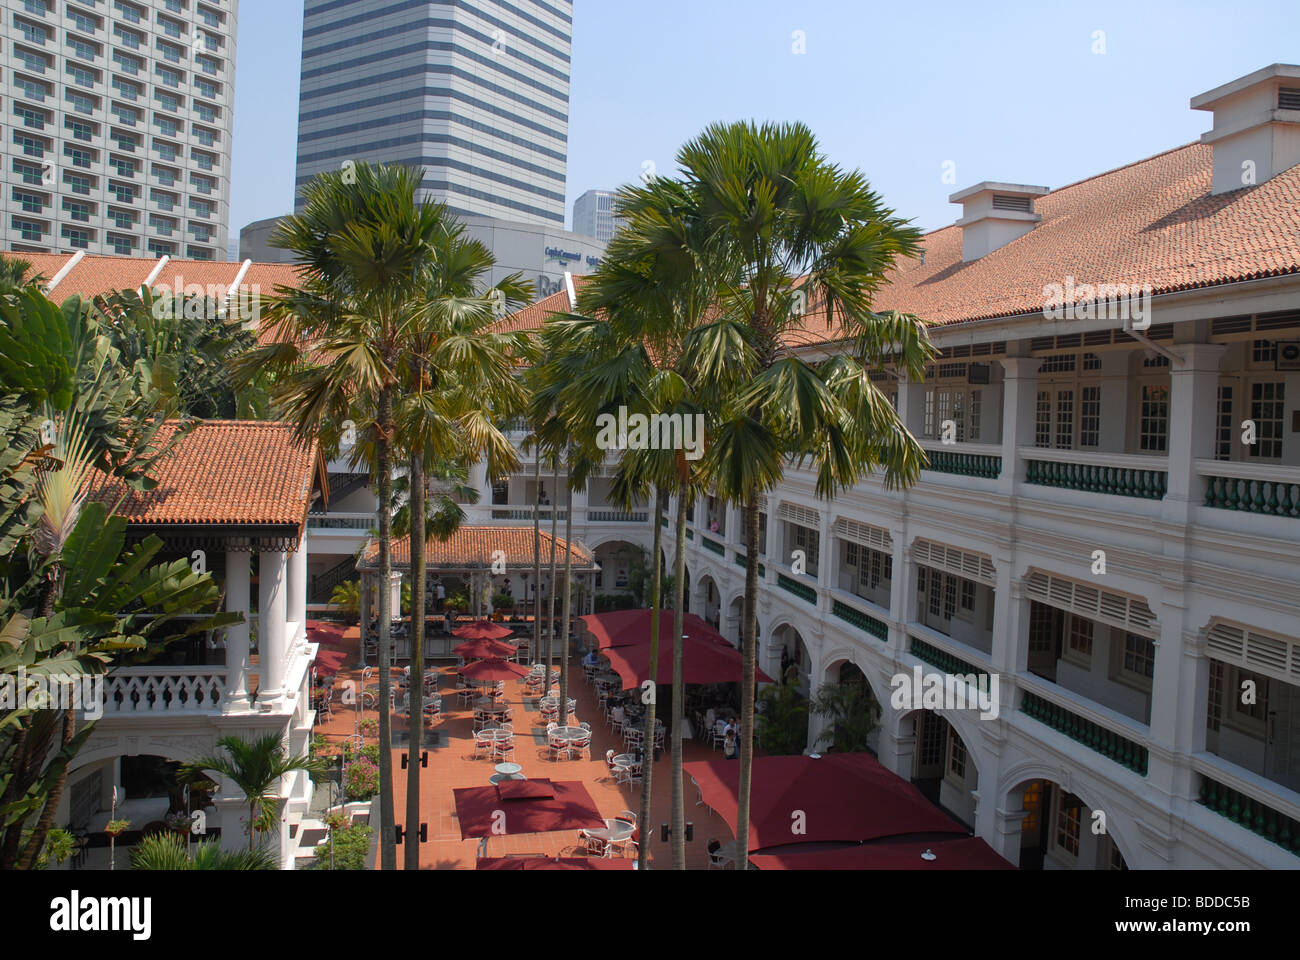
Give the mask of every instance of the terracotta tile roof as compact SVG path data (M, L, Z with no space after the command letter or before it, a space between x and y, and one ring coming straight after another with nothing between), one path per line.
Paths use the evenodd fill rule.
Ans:
M1154 295L1265 277L1300 272L1300 166L1294 167L1264 183L1216 196L1211 196L1212 148L1193 143L1054 191L1035 200L1034 209L1043 219L1032 231L975 261L963 264L961 228L952 225L924 236L925 261L909 260L875 298L874 308L912 313L936 326L1042 311L1045 285L1065 282L1150 285ZM838 325L828 330L824 318L810 318L803 331L792 334L792 341L807 343L838 339Z
M294 443L291 424L241 421L204 421L180 441L172 452L155 465L151 475L159 482L151 492L130 492L117 512L133 524L230 524L264 526L301 526L310 504L317 459L316 444L306 447ZM91 485L91 498L114 504L124 490L122 483L102 477ZM178 425L173 420L160 431L159 443L168 442Z
M120 290L135 290L143 283L158 265L158 259L87 255L79 262L54 290L52 296L60 301L74 295L89 297ZM214 287L217 296L225 296L241 268L243 262L225 261L193 261L170 259L150 286L172 289L196 284L205 288ZM272 263L252 263L240 284L240 288L271 295L280 286L295 286L298 268L292 264ZM30 261L34 271L51 280L73 257L69 254L43 254L9 253L8 257Z
M426 556L429 567L444 567L454 569L467 569L471 567L491 567L496 551L503 551L507 570L531 570L533 566L534 534L532 526L525 527L485 525L481 526L461 526L446 543L430 538L427 543ZM392 564L395 569L410 567L410 551L409 536L392 541ZM573 568L585 571L594 568L593 554L581 542L575 541L571 547ZM373 542L364 549L357 569L376 569L378 562L378 543ZM549 564L551 537L547 531L541 530L540 538L544 566ZM562 537L556 537L557 564L563 566L566 543Z
M554 313L567 313L572 310L566 290L544 298L505 317L492 326L491 333L508 333L540 330L548 318ZM588 280L586 276L573 276L575 291L579 293Z

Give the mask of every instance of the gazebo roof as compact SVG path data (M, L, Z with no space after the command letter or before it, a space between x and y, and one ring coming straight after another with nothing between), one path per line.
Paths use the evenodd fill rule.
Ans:
M503 563L506 570L514 572L530 572L533 568L534 546L534 531L532 527L486 525L460 527L446 542L429 537L425 548L428 570L457 571L484 570ZM557 564L564 564L566 550L570 551L573 571L590 572L599 568L591 551L580 542L569 544L561 537L555 537ZM397 570L410 570L410 544L407 536L392 541L392 569ZM378 569L378 542L371 542L364 549L356 567L359 571L372 572ZM541 554L548 566L552 539L548 532L540 531Z

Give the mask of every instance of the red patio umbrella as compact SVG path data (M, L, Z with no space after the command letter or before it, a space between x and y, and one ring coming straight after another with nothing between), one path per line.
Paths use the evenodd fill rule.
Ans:
M552 781L540 779L527 781L506 781L496 786L457 788L453 792L457 815L463 839L510 835L604 828L604 820L583 783L578 781Z
M461 669L459 673L468 679L480 681L486 683L506 680L529 675L529 668L497 658L490 658L477 661Z
M739 650L725 643L721 645L689 634L684 641L683 654L683 683L690 684L739 683L742 678L742 656ZM650 646L646 644L612 647L604 651L611 668L623 679L624 689L636 689L649 678ZM673 678L673 661L670 642L661 642L656 680L659 685L671 685ZM756 667L757 682L772 682L772 678Z
M473 659L505 658L514 655L517 651L516 647L496 640L473 640L457 645L452 651L468 660Z
M498 640L512 635L513 631L499 624L488 621L478 621L457 628L452 631L453 635L463 640Z
M648 644L650 640L651 610L627 610L588 615L579 618L601 650L623 646ZM729 647L733 646L710 624L695 614L686 613L683 617L683 633L693 639ZM660 619L660 650L671 649L674 626L674 617L672 611L664 611Z
M481 858L476 861L476 870L532 871L537 870L636 870L636 860L631 858L616 858L584 857L551 859L547 857L535 858Z
M891 772L867 753L831 754L818 758L803 756L755 757L753 761L749 851L793 844L827 842L854 843L891 836L928 833L969 835L968 829L930 803L915 786ZM683 764L683 770L697 782L704 801L725 820L734 832L737 824L739 763L733 760L717 759ZM803 832L794 832L797 823Z
M964 837L956 839L892 842L885 841L838 849L801 853L794 850L780 854L751 854L750 863L762 870L1013 870L1017 868L991 848L982 838ZM925 858L924 853L930 853L932 858Z

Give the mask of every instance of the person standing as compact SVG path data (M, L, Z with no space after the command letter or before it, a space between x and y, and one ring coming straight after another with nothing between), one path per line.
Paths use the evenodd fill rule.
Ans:
M446 595L445 587L441 581L439 581L436 586L436 593L437 609L439 612L443 611L445 603Z

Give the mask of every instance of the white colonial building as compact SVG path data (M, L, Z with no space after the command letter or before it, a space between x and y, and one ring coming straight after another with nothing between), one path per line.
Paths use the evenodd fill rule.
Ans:
M188 434L153 471L159 485L150 493L130 493L117 512L128 520L129 541L157 535L164 545L155 562L183 559L212 574L224 591L225 609L243 614L245 623L175 641L148 664L119 666L106 679L103 716L72 764L56 822L99 837L112 811L113 792L118 791L117 817L130 820L132 833L163 819L169 808L169 765L219 753L217 740L231 735L253 740L275 733L291 757L308 753L314 717L309 698L310 668L317 651L306 634L307 556L306 516L313 499L320 496L324 470L316 449L294 444L290 425L272 423L207 421ZM312 799L312 780L300 771L282 778L279 791L279 856L286 869L293 865L297 829ZM238 848L246 844L247 801L233 784L219 781L213 809L205 810L207 833L219 833L223 845ZM94 495L115 502L122 490L99 488Z

